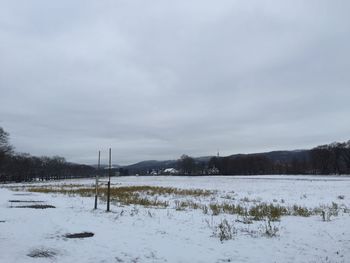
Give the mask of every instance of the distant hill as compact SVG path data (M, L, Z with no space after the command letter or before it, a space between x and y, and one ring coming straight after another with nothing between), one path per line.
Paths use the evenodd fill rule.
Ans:
M274 162L288 163L294 160L301 161L305 160L309 160L310 150L295 150L293 151L275 151L259 153L245 154L237 154L226 156L233 159L240 157L247 156L262 156L267 158ZM143 174L148 171L157 170L163 170L169 168L177 168L177 160L166 160L162 161L154 160L148 160L125 166L120 166L123 168L128 170L130 174ZM213 156L206 156L194 158L196 163L201 163L207 165Z
M136 163L131 165L125 166L123 166L124 169L128 169L129 173L132 174L139 173L143 173L152 170L161 170L169 168L173 168L177 167L177 160L167 160L163 161L151 160L147 160L149 161L144 161ZM196 163L208 163L209 161L213 156L205 156L203 157L194 158L194 159Z
M112 164L112 169L121 168L122 166L116 164ZM100 168L105 169L109 167L109 165L107 164L102 164L101 163ZM99 165L95 164L91 166L94 167L96 169L99 167L97 166Z
M192 158L192 164L187 162L186 165L190 167L190 172L185 171L183 159L179 164L178 160L166 160L162 161L154 160L143 161L131 165L123 166L117 166L126 170L131 174L148 174L153 170L157 171L172 168L180 169L184 174L215 174L215 169L219 170L220 174L228 174L232 175L237 174L245 175L258 174L343 174L350 173L350 141L342 143L335 142L330 144L318 146L311 149L303 150L279 151L274 151L257 153L243 154L235 154L223 157L212 158L216 156L208 156Z
M128 169L130 174L141 173L145 172L149 170L157 170L161 169L172 168L176 166L176 160L167 160L163 161L151 160L147 160L149 161L144 161L136 163L131 165L125 166L122 168Z

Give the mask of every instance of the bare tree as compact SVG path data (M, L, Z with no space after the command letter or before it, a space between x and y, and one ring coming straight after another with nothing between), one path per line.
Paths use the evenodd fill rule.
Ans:
M12 147L9 142L9 135L1 126L0 128L0 155L4 156L4 155L12 153L13 148Z
M178 165L180 170L185 174L192 174L195 170L195 162L193 158L187 155L183 154L178 161Z

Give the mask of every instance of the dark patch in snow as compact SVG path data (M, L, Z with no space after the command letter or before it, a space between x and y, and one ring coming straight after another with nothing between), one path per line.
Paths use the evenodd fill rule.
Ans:
M33 258L52 258L57 255L57 252L53 251L54 250L44 249L34 249L28 254L26 255Z
M3 220L0 220L0 223L5 223L7 221Z
M67 234L63 237L70 238L86 238L93 237L94 235L94 233L90 232L83 232L81 233L75 233L71 234Z
M24 200L10 200L7 202L16 203L42 203L45 201L38 201Z
M220 259L216 262L233 262L233 260L229 258L225 259Z
M50 205L28 205L24 206L14 206L10 208L25 208L40 209L55 208L57 207Z

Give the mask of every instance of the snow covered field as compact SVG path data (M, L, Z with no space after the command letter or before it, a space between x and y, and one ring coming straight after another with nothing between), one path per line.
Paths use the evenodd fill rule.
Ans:
M166 201L169 205L165 208L136 205L122 205L116 202L112 204L110 213L105 213L106 203L100 199L98 210L93 210L94 198L51 193L27 192L28 187L57 187L72 184L77 188L93 186L94 180L86 179L41 183L0 185L0 262L160 262L350 262L350 177L279 176L225 177L118 177L112 179L112 187L129 186L152 186L171 187L183 189L203 189L213 191L209 196L181 196L171 195L157 196L158 200ZM330 221L323 221L322 214L313 214L307 217L288 215L282 216L279 221L269 222L276 231L272 237L266 234L268 226L267 220L252 221L249 225L241 215L222 213L214 216L212 210L205 212L190 207L180 208L179 201L190 202L204 205L228 203L248 208L260 204L271 204L287 207L298 206L310 209L327 209L336 207L337 213L331 216ZM220 241L219 234L224 218L231 228L232 238ZM85 231L94 232L94 237L79 239L69 239L64 236L68 233L76 233ZM56 207L47 209L13 208L17 205L42 204L52 205ZM8 186L26 186L18 191L14 191Z

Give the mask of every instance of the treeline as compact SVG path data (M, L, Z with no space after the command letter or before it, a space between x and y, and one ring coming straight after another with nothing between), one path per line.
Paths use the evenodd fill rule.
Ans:
M95 168L87 165L76 164L67 162L64 158L58 156L50 157L42 156L44 157L37 157L27 154L15 153L12 147L9 143L9 134L0 127L0 182L16 182L40 180L51 180L60 179L77 178L93 176L96 174Z
M267 157L262 154L251 154L247 155L242 155L231 157L213 157L209 163L209 167L216 168L218 169L220 174L225 175L255 175L278 174L309 174L308 164L309 164L308 160L299 160L295 159L291 161L274 161Z
M185 154L184 154L177 160L176 165L177 170L178 168L179 174L186 175L204 175L209 174L208 164L207 162L196 159Z
M10 182L8 181L19 182L25 181L46 180L50 180L67 179L87 177L95 175L96 173L94 168L90 166L77 164L66 162L64 158L56 156L52 157L37 157L26 154L14 154L6 156L0 160L0 181Z
M208 167L212 169L214 168L218 169L220 174L227 175L242 175L287 174L312 174L333 175L350 174L350 141L343 143L333 143L329 145L325 145L319 146L310 150L301 151L299 157L294 157L290 159L280 158L271 158L268 153L256 154L239 155L224 157L214 157L210 159Z
M240 154L224 157L216 157L206 158L208 157L194 158L184 154L176 161L168 161L160 162L156 161L142 162L137 164L137 169L131 169L131 174L148 175L163 175L166 168L175 168L171 174L176 175L249 175L286 174L309 174L314 175L318 174L325 175L333 175L350 174L350 141L343 143L334 143L327 145L318 146L310 150L288 151L277 151L264 153L250 154Z
M334 143L329 145L325 145L317 147L311 150L311 160L310 164L312 169L311 172L314 174L350 174L350 141L344 143Z

